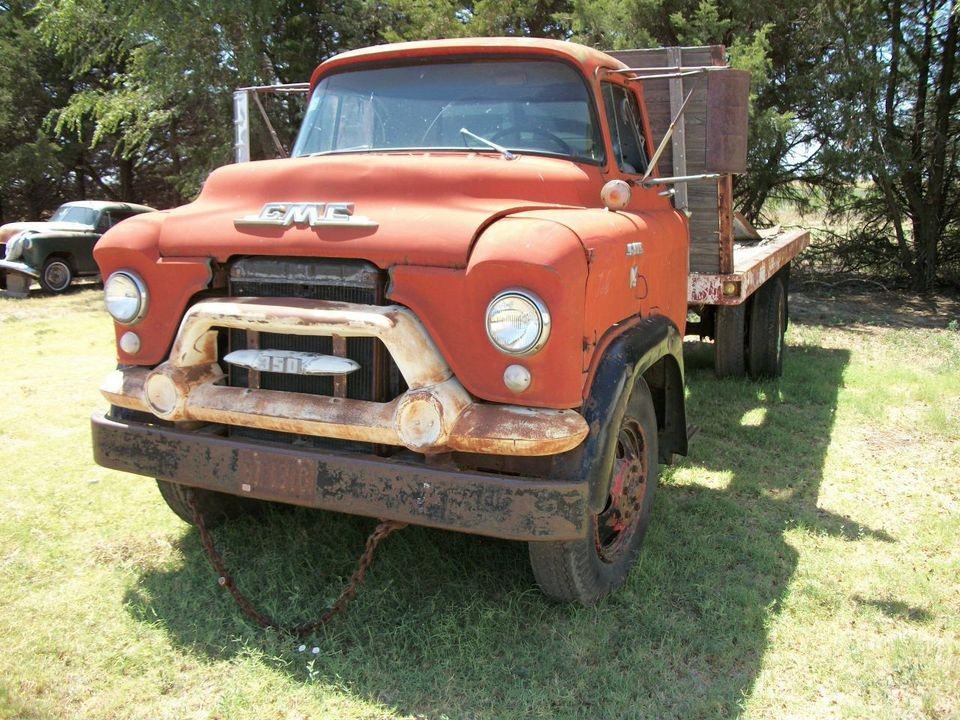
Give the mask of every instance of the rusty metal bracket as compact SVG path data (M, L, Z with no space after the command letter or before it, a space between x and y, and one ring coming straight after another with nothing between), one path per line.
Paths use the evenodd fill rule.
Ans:
M262 628L274 628L290 635L300 637L311 633L330 622L334 617L344 612L349 602L355 597L357 590L372 562L376 548L386 538L398 530L405 528L406 524L393 521L381 521L367 539L364 551L360 557L357 566L340 595L330 608L315 620L291 626L284 625L258 610L253 604L238 588L232 576L226 568L222 557L216 548L211 535L205 524L203 515L199 510L195 494L189 488L186 493L193 520L200 534L202 545L211 564L218 574L218 584L228 590L246 616Z

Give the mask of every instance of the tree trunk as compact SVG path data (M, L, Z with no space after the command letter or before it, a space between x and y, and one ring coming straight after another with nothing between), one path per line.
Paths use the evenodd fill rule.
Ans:
M132 159L125 158L120 160L120 180L121 184L120 193L121 199L126 202L132 202L135 200L134 187L134 171Z
M927 291L933 288L936 282L939 262L940 226L938 214L931 208L925 208L922 212L915 215L913 223L915 252L916 260L913 267L913 286L916 291Z

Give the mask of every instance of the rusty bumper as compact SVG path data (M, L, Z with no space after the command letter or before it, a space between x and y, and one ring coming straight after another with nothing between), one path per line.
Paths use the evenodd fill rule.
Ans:
M432 454L454 451L485 454L539 456L559 454L577 447L590 430L578 411L477 403L459 382L422 325L409 309L399 306L376 306L285 298L230 298L199 301L186 312L168 361L155 368L127 367L113 372L101 386L102 395L113 405L151 414L171 422L195 421L254 427L267 430L406 447L417 452ZM222 327L293 335L378 338L385 344L410 389L386 403L258 389L228 387L222 384L224 374L217 353L217 334Z
M513 540L571 540L584 537L587 531L588 483L511 477L436 468L417 462L406 462L370 456L297 449L266 443L232 440L212 434L115 421L96 413L92 419L94 459L105 467L236 495Z

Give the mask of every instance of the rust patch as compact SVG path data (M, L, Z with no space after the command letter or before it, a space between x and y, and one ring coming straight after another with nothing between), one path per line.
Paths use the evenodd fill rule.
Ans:
M733 272L716 274L704 273L690 273L688 280L688 304L693 305L737 305L742 303L761 285L809 245L810 237L808 231L797 231L774 240L767 244L751 248L738 247L734 256L735 266ZM729 282L739 283L739 293L728 296L723 295L723 285Z
M576 411L475 403L449 368L416 316L402 306L374 306L284 298L282 306L264 297L200 301L186 313L169 360L151 371L139 368L117 371L104 383L103 394L114 405L147 411L167 420L204 422L260 428L274 431L406 447L423 454L457 451L492 454L538 456L560 453L577 446L587 434L586 424ZM385 343L410 389L389 404L346 398L346 380L342 377L332 396L222 386L223 372L217 360L217 328L240 328L256 339L258 329L269 327L270 333L329 335L336 353L344 356L347 337L378 337Z
M448 441L450 447L461 452L533 456L558 454L574 448L582 442L589 430L586 422L580 414L572 410L549 410L514 407L473 404L462 413Z
M498 476L474 472L461 472L419 464L262 445L156 427L118 423L97 415L92 418L94 460L106 467L237 495L515 540L572 540L587 536L587 481L570 482Z

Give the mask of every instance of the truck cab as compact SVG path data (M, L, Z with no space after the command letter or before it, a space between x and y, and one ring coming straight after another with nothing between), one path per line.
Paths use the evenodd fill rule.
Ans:
M622 584L636 558L649 518L660 465L687 451L682 345L688 311L690 222L658 181L654 144L643 89L624 64L610 55L569 42L495 38L404 43L344 53L321 64L311 78L305 118L290 158L229 165L211 173L196 201L175 210L138 216L107 232L95 250L116 332L118 367L101 386L111 410L93 417L95 458L102 465L156 478L170 507L190 523L203 511L207 526L257 501L275 501L528 542L534 575L548 596L590 604Z

